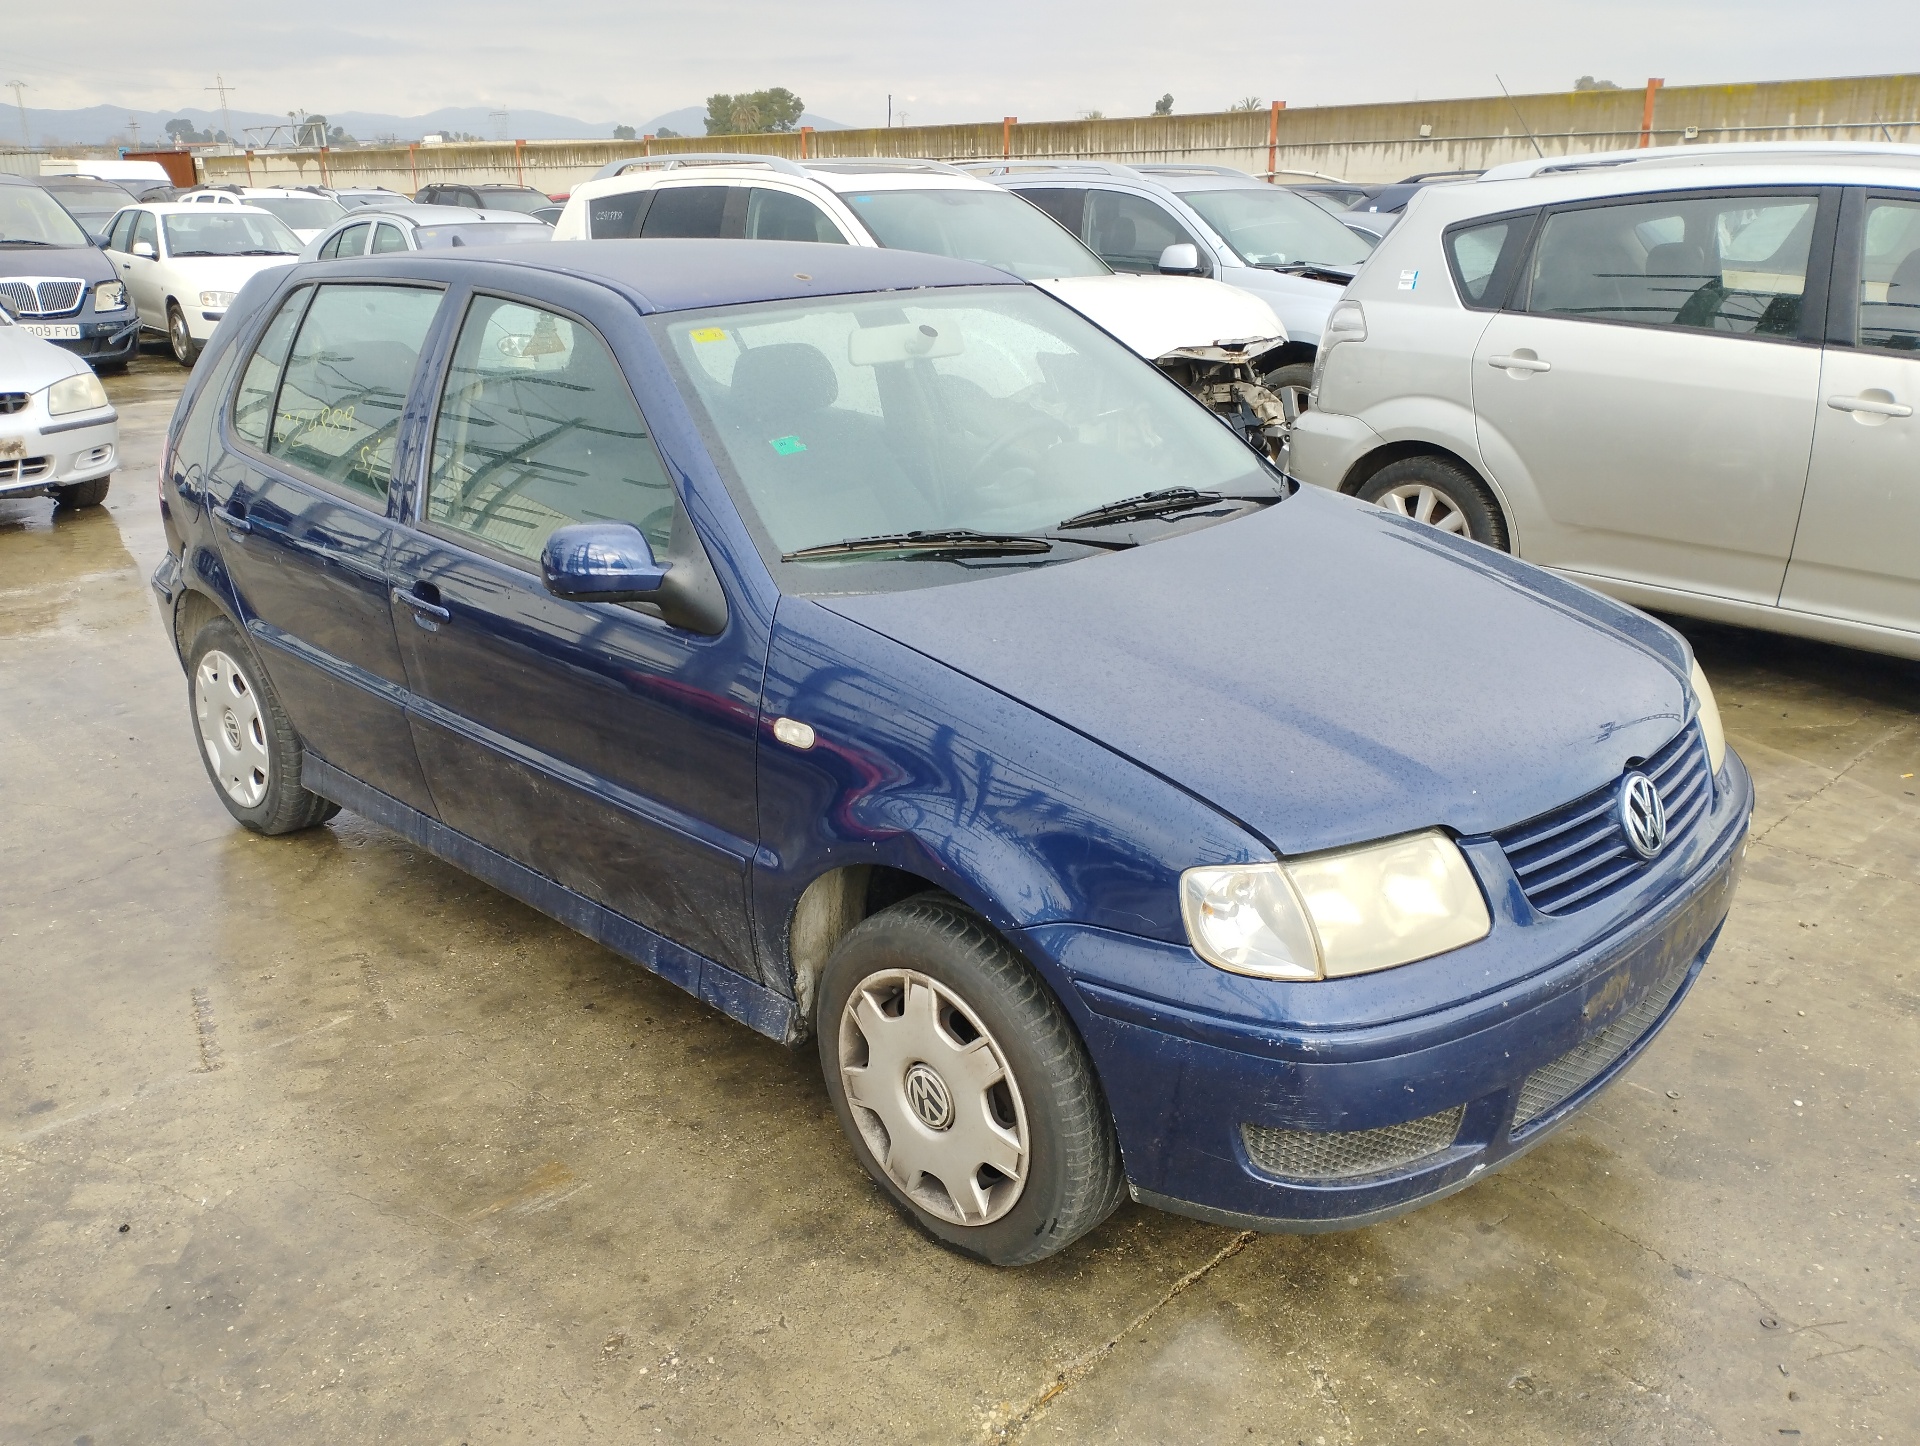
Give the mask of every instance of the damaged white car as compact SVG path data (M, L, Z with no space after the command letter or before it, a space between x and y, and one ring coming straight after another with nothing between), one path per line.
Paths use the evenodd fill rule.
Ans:
M772 156L682 153L613 162L575 189L555 227L553 239L698 238L804 241L921 251L990 264L1040 286L1170 373L1260 450L1276 456L1287 435L1281 400L1263 383L1263 360L1287 345L1287 331L1265 300L1221 282L1177 273L1197 268L1197 260L1170 246L1159 275L1119 274L1046 214L1006 191L939 162L908 160L832 160L798 163Z

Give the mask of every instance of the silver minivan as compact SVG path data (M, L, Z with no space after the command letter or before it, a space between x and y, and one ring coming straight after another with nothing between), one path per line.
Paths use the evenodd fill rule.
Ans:
M1499 167L1478 181L1423 192L1334 310L1318 355L1310 410L1295 425L1288 464L1294 474L1527 558L1638 605L1920 658L1920 212L1920 147L1830 144L1686 147Z

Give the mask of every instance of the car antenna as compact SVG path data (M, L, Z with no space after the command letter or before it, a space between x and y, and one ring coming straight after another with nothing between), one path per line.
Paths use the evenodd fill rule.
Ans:
M1539 158L1544 159L1544 153L1537 139L1525 121L1523 116L1503 80L1496 74L1496 79L1514 112L1515 116L1520 122Z

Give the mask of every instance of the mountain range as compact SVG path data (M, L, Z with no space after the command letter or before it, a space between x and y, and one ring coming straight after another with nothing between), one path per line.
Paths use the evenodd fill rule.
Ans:
M430 133L465 132L486 139L563 139L610 138L617 121L594 122L540 111L516 110L501 114L480 106L442 108L417 117L355 111L323 112L330 123L367 144L391 137L405 143ZM167 145L166 122L180 117L190 121L200 131L226 126L220 111L191 106L171 111L143 111L105 105L65 110L26 108L25 117L31 147L57 143L80 145L131 144L136 134L128 123L137 120L140 147ZM632 121L638 133L658 133L663 127L693 137L704 134L705 106L689 106L657 116L643 125ZM245 128L287 123L287 116L233 109L228 113L237 139L244 143ZM0 148L20 144L20 111L0 106ZM806 113L800 123L822 130L847 129L842 123Z

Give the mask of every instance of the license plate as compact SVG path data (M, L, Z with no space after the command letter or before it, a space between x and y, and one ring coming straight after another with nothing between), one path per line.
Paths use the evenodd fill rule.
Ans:
M60 324L38 323L18 323L21 329L30 335L49 340L78 340L81 335L81 329L78 323Z

